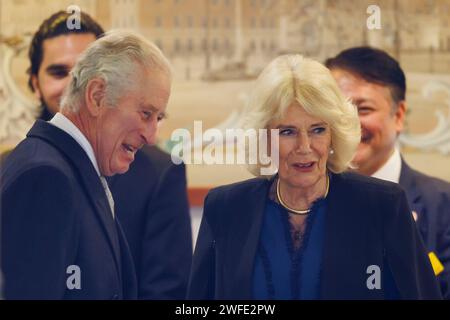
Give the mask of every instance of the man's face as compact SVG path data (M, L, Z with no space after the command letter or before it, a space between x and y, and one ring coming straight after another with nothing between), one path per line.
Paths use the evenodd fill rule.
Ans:
M406 107L404 102L398 103L396 110L389 88L375 83L371 83L352 73L341 69L332 69L331 72L344 94L351 99L353 103L357 106L362 130L362 136L353 161L357 166L360 173L367 175L371 175L384 165L391 155L394 150L397 137L403 128L403 124Z
M96 38L94 34L90 33L80 33L76 34L66 34L44 40L42 48L43 52L42 62L37 75L32 75L32 84L35 90L35 94L42 103L48 107L49 111L53 114L59 111L59 105L61 97L65 88L69 82L69 73L75 64L78 57Z
M101 174L107 176L126 172L134 158L137 150L145 144L154 144L157 129L158 121L164 118L166 108L170 93L170 79L168 75L162 72L156 70L149 72L143 71L144 75L139 77L134 88L130 90L119 99L116 106L109 106L104 102L95 121L96 123L95 136L90 139L94 150Z

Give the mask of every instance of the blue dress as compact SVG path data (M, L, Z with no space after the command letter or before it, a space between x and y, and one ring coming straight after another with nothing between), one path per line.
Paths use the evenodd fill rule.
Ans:
M266 203L261 233L253 271L253 298L260 300L270 300L274 299L291 300L301 299L305 300L320 299L321 267L324 242L326 211L326 199L320 199L315 202L307 219L304 237L300 248L295 249L291 236L288 212L280 205L269 198Z

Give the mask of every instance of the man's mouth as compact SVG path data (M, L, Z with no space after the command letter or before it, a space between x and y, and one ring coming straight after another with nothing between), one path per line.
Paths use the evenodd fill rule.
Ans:
M126 152L132 154L130 155L134 155L134 153L139 149L129 144L124 144L122 145Z
M371 140L372 136L370 133L366 132L363 129L361 136L361 143L367 143Z

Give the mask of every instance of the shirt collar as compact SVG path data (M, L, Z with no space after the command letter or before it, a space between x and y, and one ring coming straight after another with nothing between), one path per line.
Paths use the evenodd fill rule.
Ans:
M66 117L62 114L58 112L49 122L50 123L55 126L62 130L71 136L82 148L86 153L91 161L98 175L101 176L92 146L82 132Z
M401 158L399 150L395 147L394 151L390 157L384 165L371 176L377 178L384 180L390 181L392 182L399 183L400 176L401 170Z

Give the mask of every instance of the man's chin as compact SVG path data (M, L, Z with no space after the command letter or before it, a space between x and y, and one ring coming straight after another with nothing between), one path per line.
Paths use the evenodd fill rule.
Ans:
M370 147L366 145L360 145L357 150L352 162L356 167L356 171L360 172L364 172L364 168L370 163L371 156Z
M109 172L105 172L101 175L108 176L113 176L118 174L122 174L126 173L129 169L130 167L130 163L125 163L125 161L123 161L120 165L109 167L111 168L107 171Z
M113 174L123 174L127 172L128 172L128 171L130 167L129 165L124 166L126 165L122 166L120 169L116 170L117 171Z

